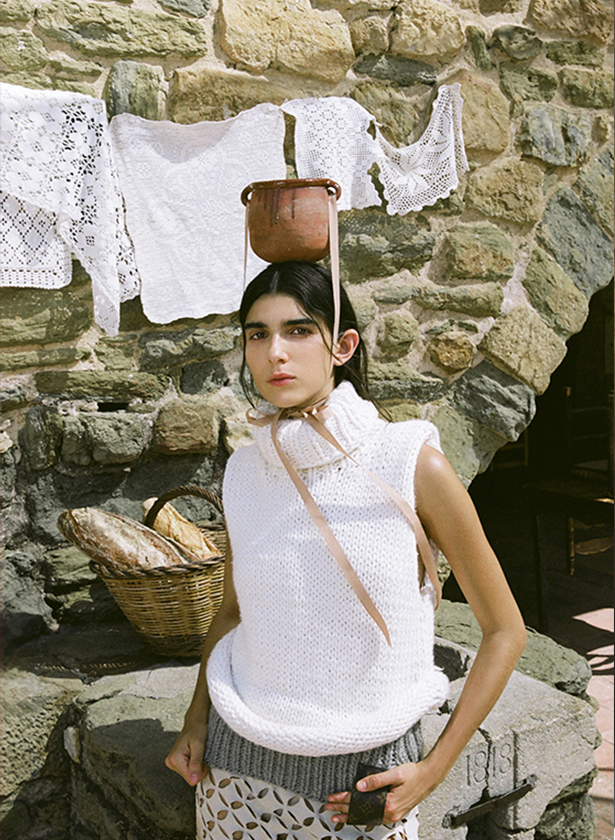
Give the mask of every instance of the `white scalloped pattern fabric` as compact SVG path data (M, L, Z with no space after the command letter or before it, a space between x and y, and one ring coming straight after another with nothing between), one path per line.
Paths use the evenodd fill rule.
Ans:
M434 204L438 199L447 197L459 184L459 175L468 170L461 123L462 103L459 83L439 88L428 127L416 143L397 149L383 137L373 116L354 100L342 97L332 97L297 99L283 104L283 110L295 117L295 150L297 173L300 178L328 177L337 181L343 189L338 206L340 210L357 209L382 204L368 172L373 163L378 163L389 215L404 214ZM367 129L375 127L374 138Z
M92 279L95 321L110 335L116 335L119 327L119 304L139 294L140 285L131 242L125 229L122 199L111 149L105 105L101 100L70 92L33 90L0 82L1 113L0 118L0 227L2 234L0 257L0 286L59 288L71 281L71 252L77 257Z

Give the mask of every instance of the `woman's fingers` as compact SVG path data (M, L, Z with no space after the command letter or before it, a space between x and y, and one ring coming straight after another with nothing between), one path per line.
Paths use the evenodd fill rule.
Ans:
M181 733L173 748L165 760L166 767L180 774L189 785L195 786L207 775L208 767L203 764L204 746L204 739L197 737L188 737Z

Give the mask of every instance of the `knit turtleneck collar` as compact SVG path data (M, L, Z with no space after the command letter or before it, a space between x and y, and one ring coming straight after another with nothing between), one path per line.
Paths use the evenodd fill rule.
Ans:
M384 423L379 417L376 407L370 402L359 397L351 383L344 381L330 393L327 403L331 414L325 422L328 429L347 452L352 453L371 435L377 425ZM296 469L316 467L336 461L345 456L324 439L302 419L287 419L279 422L278 437L281 447ZM264 460L274 466L283 467L274 447L271 435L271 425L252 426L252 433ZM279 409L264 401L258 405L258 412L263 415L275 414Z

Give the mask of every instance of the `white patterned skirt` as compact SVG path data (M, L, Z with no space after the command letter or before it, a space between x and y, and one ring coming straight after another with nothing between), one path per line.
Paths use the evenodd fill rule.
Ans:
M209 773L196 789L197 840L418 840L418 828L417 809L413 809L404 819L392 826L383 825L359 827L333 823L331 819L334 813L325 809L325 804L277 786L253 778L236 775L211 767Z

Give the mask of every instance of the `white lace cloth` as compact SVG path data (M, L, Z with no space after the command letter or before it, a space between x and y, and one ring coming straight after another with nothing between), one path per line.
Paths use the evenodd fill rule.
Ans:
M59 288L71 282L71 251L77 257L92 279L95 321L111 335L116 335L119 327L119 304L139 293L139 280L131 244L125 229L122 200L111 150L105 106L101 100L70 92L35 90L0 82L0 229L3 235L0 250L0 286Z
M398 149L387 142L380 132L374 117L354 100L340 97L313 98L293 100L284 104L283 109L296 118L295 149L297 172L300 178L329 177L338 182L343 189L338 209L362 208L382 203L367 172L374 162L378 163L389 215L402 214L434 204L438 199L448 196L459 184L459 175L469 169L464 148L461 119L462 103L459 83L439 88L428 127L416 143ZM371 124L375 127L375 138L367 131Z
M245 211L240 199L243 188L253 181L286 178L286 167L283 154L284 122L282 110L266 102L225 121L180 125L168 122L153 122L128 114L117 115L111 122L112 141L126 206L126 222L135 246L136 259L142 282L142 305L148 319L158 324L185 317L202 317L210 313L227 313L238 309L243 289L244 229ZM250 253L248 278L266 264Z

